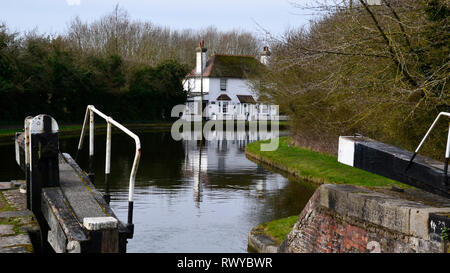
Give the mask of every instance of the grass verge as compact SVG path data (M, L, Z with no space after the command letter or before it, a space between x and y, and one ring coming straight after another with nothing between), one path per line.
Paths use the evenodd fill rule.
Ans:
M341 184L349 184L370 187L387 187L394 186L404 188L409 188L410 186L401 183L366 171L345 165L338 162L336 157L331 155L321 153L291 145L289 137L281 137L278 150L272 151L260 151L260 147L261 143L267 143L270 141L260 141L247 144L246 153L249 158L266 163L278 169L288 172L296 177L320 184L324 183Z
M259 230L265 234L270 236L271 237L276 241L279 246L284 239L285 239L287 234L291 231L298 219L298 216L291 216L289 217L279 219L269 222L260 224L257 228Z

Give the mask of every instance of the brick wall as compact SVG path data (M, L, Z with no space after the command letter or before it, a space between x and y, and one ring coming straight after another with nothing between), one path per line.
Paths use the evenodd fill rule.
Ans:
M319 188L311 198L299 216L299 219L291 232L280 246L279 252L302 253L334 253L339 252L352 253L375 252L441 252L441 242L432 241L426 238L422 238L376 224L360 217L356 217L336 212L334 209L323 206L323 197ZM338 205L343 204L337 199Z

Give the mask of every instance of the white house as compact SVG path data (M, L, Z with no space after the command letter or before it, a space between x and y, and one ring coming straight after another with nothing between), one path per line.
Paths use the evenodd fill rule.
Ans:
M268 47L264 47L259 61L253 56L215 54L207 59L206 54L207 50L204 46L203 40L196 49L196 66L186 77L183 82L184 90L188 92L187 108L182 118L191 121L196 118L199 119L199 110L200 102L203 102L202 109L206 109L204 117L207 119L218 120L272 120L279 117L278 108L274 105L269 105L258 102L258 98L251 88L249 77L254 74L268 63L270 54Z

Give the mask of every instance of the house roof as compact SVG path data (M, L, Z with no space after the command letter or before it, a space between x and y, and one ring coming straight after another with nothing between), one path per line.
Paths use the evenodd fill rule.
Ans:
M249 95L236 95L238 99L240 102L241 103L256 103L255 98L254 100L253 96Z
M263 66L256 58L252 56L238 55L216 55L216 54L207 60L205 68L203 74L204 77L219 77L242 78L247 78L252 75L256 74ZM195 68L186 76L190 77L201 76L196 73L196 69Z
M224 94L221 94L216 100L220 101L218 100L227 101L231 101L231 99L228 95Z

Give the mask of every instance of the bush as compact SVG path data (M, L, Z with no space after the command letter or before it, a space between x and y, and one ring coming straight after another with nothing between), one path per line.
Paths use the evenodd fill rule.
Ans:
M119 120L125 122L161 121L170 119L170 112L173 106L185 102L186 96L182 86L182 80L187 72L187 68L175 61L166 61L155 67L146 66L135 67L131 63L126 63L120 55L100 56L84 55L71 49L61 37L52 39L34 35L19 39L16 35L8 34L6 29L3 25L0 29L0 124L13 124L22 123L25 117L45 113L51 115L60 122L80 122L83 118L87 104L91 104Z

